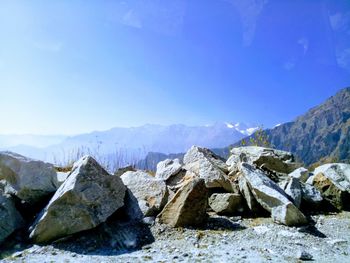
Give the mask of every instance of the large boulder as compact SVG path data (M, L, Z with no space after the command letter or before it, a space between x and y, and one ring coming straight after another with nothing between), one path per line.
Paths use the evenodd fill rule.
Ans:
M48 204L38 216L31 228L30 236L35 242L42 243L48 242L75 233L93 228L103 222L117 210L124 205L124 199L126 188L119 177L111 175L106 171L90 156L85 156L75 163L69 176L59 188L54 195Z
M299 179L298 179L294 177L290 177L285 183L280 185L280 186L283 185L283 187L281 187L285 192L293 201L294 205L299 208L302 200L302 190Z
M241 195L240 194L228 193L215 193L210 196L209 201L209 205L217 214L230 215L240 213L243 211L243 199Z
M123 174L121 178L123 182L131 192L130 194L137 199L139 207L143 213L145 217L152 216L156 216L166 204L168 200L168 195L169 195L167 187L164 181L160 179L158 179L143 171L138 171L134 172L130 171Z
M350 209L350 164L335 163L331 163L320 166L315 169L313 174L307 181L308 184L312 185L320 191L324 199L334 208L340 210L346 209Z
M344 188L340 188L329 178L323 173L319 173L314 176L313 181L313 186L321 192L322 196L327 202L331 204L332 207L338 210L350 209L350 195L348 191L343 191Z
M290 173L300 166L300 164L294 162L294 156L289 152L267 148L255 146L248 146L244 147L240 147L231 149L231 154L229 158L226 163L229 167L229 170L236 170L240 163L243 162L250 164L262 169L279 173L283 173L287 174Z
M175 160L169 159L164 160L158 163L155 177L164 181L165 181L168 186L174 186L180 182L185 175L187 170L183 169L183 168L181 163L179 159L173 159Z
M302 192L302 202L303 202L310 207L317 208L322 203L323 199L323 198L320 191L315 188L314 186L304 183L300 183L301 188Z
M314 170L314 174L315 176L320 173L324 174L324 176L331 180L334 185L342 191L346 191L350 193L350 164L338 163L333 163L329 164L326 164L318 167Z
M10 196L6 194L5 193L5 189L4 191L5 186L1 181L0 184L0 244L10 235L16 230L20 228L24 225L24 221L21 215L16 209L14 202Z
M239 184L239 190L240 192L243 196L249 209L254 215L258 215L262 214L263 209L256 199L255 198L252 192L248 183L248 182L244 176L238 176Z
M178 190L174 197L170 200L159 215L158 217L161 224L162 223L167 224L173 227L196 226L200 225L204 223L206 219L206 211L208 204L208 191L205 184L205 180L200 178L194 178L187 182L182 188Z
M35 160L10 152L0 152L0 180L6 180L14 190L14 194L20 199L28 203L33 204L41 200L57 190L58 186L57 174L53 165L40 161Z
M195 146L192 146L189 151L185 154L184 159L185 169L195 174L200 178L204 179L207 188L222 188L229 192L233 191L232 190L232 186L230 181L227 176L228 168L225 162L222 158L218 156L208 149Z
M290 200L287 194L275 183L270 179L261 171L255 168L251 165L246 163L242 163L240 168L241 172L240 176L241 176L246 180L250 190L259 204L266 210L271 213L272 217L276 222L284 224L289 226L294 225L299 225L307 223L307 221L305 217L302 213Z

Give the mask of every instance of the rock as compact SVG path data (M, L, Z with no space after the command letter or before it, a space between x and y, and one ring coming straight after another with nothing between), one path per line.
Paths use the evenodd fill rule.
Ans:
M305 183L308 179L310 174L308 170L306 168L302 167L299 168L288 174L290 175L287 176L299 179L301 183L302 182Z
M307 219L306 218L300 210L292 203L289 203L281 205L272 208L271 215L271 217L275 222L283 224L289 226L302 225L307 223Z
M138 199L135 197L131 190L127 188L125 195L124 201L124 205L120 212L121 212L120 218L121 217L126 216L127 221L133 222L131 221L140 222L144 219L144 215L139 205Z
M305 261L309 261L313 259L313 256L309 253L303 250L304 251L298 251L297 255L297 259L298 259Z
M307 204L315 206L316 204L316 207L322 203L323 199L321 193L316 188L311 185L305 183L301 183L300 186L301 186L302 194L302 200L306 202Z
M20 228L24 225L24 221L21 215L16 209L14 202L10 196L6 195L4 190L4 186L1 182L0 185L0 244L10 235L16 230Z
M207 188L223 188L230 193L232 190L232 186L226 174L228 172L228 168L223 159L212 152L208 149L195 146L192 146L190 150L185 154L184 159L185 169L195 174L200 178L204 178Z
M38 216L31 228L30 236L34 242L43 243L58 239L62 237L95 227L101 223L106 221L115 211L124 205L124 199L126 188L119 177L110 175L90 156L85 156L75 163L71 173L64 183L58 189L48 204Z
M255 166L259 168L263 168L270 171L289 174L290 173L300 166L300 164L294 162L294 156L289 152L272 149L268 148L253 146L249 146L245 147L232 148L230 156L226 163L229 167L229 170L236 170L239 163L244 162Z
M290 178L289 178L284 188L282 188L288 196L292 199L295 206L299 208L301 203L302 197L302 190L301 188L299 179L292 177Z
M286 193L275 183L270 179L261 171L246 163L241 163L241 175L245 178L250 189L258 203L266 210L270 212L272 217L276 222L284 224L289 226L294 225L298 225L308 223L305 217L302 213L289 199Z
M326 164L316 168L314 171L315 176L320 173L324 174L324 176L328 178L334 185L342 191L346 191L350 193L350 164L334 163L330 164Z
M244 176L240 176L239 179L239 187L240 191L244 198L248 207L252 213L256 215L261 214L261 213L263 209L259 203L258 203L249 187L248 183Z
M158 217L160 223L168 224L173 227L193 226L197 226L203 224L207 218L206 211L208 204L208 191L205 184L205 180L200 178L194 178L186 183L175 195L167 204L159 215Z
M157 166L156 177L156 178L161 179L165 181L169 179L171 176L175 175L181 171L182 167L182 166L179 159L173 159L175 160L167 159L166 160L159 162Z
M57 175L53 165L39 161L27 158L17 154L9 152L0 152L0 180L5 179L11 186L14 190L15 194L18 198L31 204L41 201L41 200L57 190L58 186Z
M162 180L166 182L167 186L171 187L177 185L182 179L185 175L186 174L186 170L182 168L182 165L179 159L173 159L175 160L167 159L163 161L158 163L155 177Z
M147 173L142 171L138 171L134 172L130 171L125 173L121 177L123 182L131 192L133 196L137 199L139 208L140 208L144 216L156 216L166 204L168 200L168 195L169 195L167 187L164 181L151 176Z
M221 194L219 193L215 193L210 196L209 201L209 205L217 214L221 214L230 215L237 213L242 212L242 197L240 194L226 193Z
M341 189L336 186L331 179L330 179L323 173L319 173L314 176L313 181L313 186L321 192L323 198L332 205L335 209L339 210L350 209L350 196L349 192L342 190L343 188Z
M114 174L116 176L120 176L124 174L126 172L131 171L135 172L137 170L132 166L130 165L125 167L119 168L117 169Z

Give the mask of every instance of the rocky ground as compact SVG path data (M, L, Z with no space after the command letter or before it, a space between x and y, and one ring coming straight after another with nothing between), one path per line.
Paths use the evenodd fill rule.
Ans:
M350 212L343 212L338 214L318 215L311 217L314 223L303 227L288 227L276 224L269 218L257 218L223 217L211 215L206 226L200 229L171 228L157 223L149 227L145 225L141 226L119 225L113 229L113 225L103 226L104 231L88 232L81 236L63 240L46 246L18 244L13 248L2 252L2 262L135 262L296 262L309 259L319 262L350 262ZM139 248L130 249L137 244L141 244ZM105 233L103 238L100 233Z

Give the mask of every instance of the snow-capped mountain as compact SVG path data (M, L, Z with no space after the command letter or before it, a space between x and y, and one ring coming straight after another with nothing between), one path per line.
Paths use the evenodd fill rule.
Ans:
M166 126L149 124L138 127L124 128L115 128L105 131L100 131L68 137L58 143L39 149L40 145L24 145L26 144L6 146L2 141L1 149L12 150L31 157L41 159L52 162L73 159L75 155L86 153L97 155L102 158L109 158L116 155L122 156L126 163L131 159L136 161L145 157L148 152L157 152L166 154L186 152L192 145L198 145L209 148L220 148L225 147L251 134L255 131L256 127L247 125L242 123L216 123L212 125L198 126L188 126L180 124ZM19 139L18 142L24 142Z
M253 134L259 127L255 125L248 125L243 123L239 123L240 122L236 123L226 123L226 126L231 129L233 129L243 134L244 135L249 136ZM255 126L257 127L252 127Z

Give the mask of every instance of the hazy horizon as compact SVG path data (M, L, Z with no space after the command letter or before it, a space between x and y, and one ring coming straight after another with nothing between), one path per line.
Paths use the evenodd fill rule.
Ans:
M254 123L268 127L291 121L311 108L318 105L341 89L350 85L350 2L345 0L295 1L251 0L203 0L198 4L184 0L175 0L170 2L133 0L99 1L14 1L0 2L0 110L2 114L0 134L73 135L108 130L114 127L136 127L148 124L170 125L178 123L193 126L232 121L246 123Z

